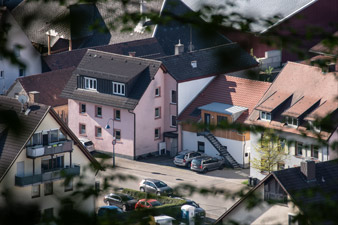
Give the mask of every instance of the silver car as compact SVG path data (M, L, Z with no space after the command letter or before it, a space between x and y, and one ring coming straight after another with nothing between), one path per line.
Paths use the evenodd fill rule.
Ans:
M145 179L144 179L140 182L139 187L140 191L144 192L151 193L158 195L166 195L171 196L173 193L173 189L170 187L165 183L159 180L147 178Z
M194 151L182 151L176 156L175 156L174 160L174 164L178 166L190 167L191 166L191 162L194 158L202 156L202 153Z
M222 157L218 158L207 156L200 156L202 157L198 157L192 160L191 165L191 170L202 173L205 173L209 171L219 169L223 169L225 164L225 159Z

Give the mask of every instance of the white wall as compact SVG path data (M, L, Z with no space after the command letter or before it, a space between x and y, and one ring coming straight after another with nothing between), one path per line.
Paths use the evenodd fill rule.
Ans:
M37 74L41 73L41 60L40 55L35 49L25 34L21 29L14 19L11 14L7 12L6 15L8 15L7 23L11 24L11 28L8 33L7 39L8 41L7 46L9 50L13 50L15 45L19 44L24 47L20 51L20 55L19 59L26 65L25 75L28 76L28 75ZM0 58L0 71L4 71L4 77L0 79L0 94L5 94L7 90L14 82L19 76L19 66L11 64L8 60L4 58Z
M214 77L214 76L210 77L195 80L178 83L178 114L180 114L184 109L200 92Z
M215 157L220 155L219 153L205 137L201 136L197 136L197 133L190 132L186 131L182 131L182 150L190 150L197 151L197 145L198 141L206 143L205 144L205 154ZM235 160L241 165L243 165L243 152L244 142L227 139L218 137L216 137L221 144L225 146L227 146L228 151ZM246 141L246 145L250 145L250 141ZM246 164L248 161L248 159L246 159Z
M319 145L316 139L302 136L295 134L284 132L280 134L280 137L293 142L286 146L286 151L289 153L286 159L284 160L285 164L285 168L290 168L294 167L299 166L302 161L311 159L311 145ZM251 144L250 142L251 150L250 159L259 158L259 154L256 152L255 148L258 144L260 140L261 134L255 134L251 133ZM326 146L321 146L319 149L318 159L316 161L320 162L321 161L328 161L328 151ZM303 151L302 156L295 156L295 145L294 141L301 142L303 143ZM257 170L251 167L250 168L250 176L257 178L261 180L266 176L262 174Z

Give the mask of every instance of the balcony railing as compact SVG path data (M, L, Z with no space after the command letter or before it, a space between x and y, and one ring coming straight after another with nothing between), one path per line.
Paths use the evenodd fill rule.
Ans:
M37 146L33 146L29 147L26 148L27 156L27 157L31 158L35 158L43 156L55 154L72 151L73 143L73 141L71 140L64 140L66 141L62 141L52 144L54 145L40 146L42 145Z
M74 165L74 167L62 168L57 169L52 171L45 172L41 174L34 175L21 177L17 176L15 176L15 185L18 186L23 186L41 183L48 182L55 180L63 179L66 176L79 176L80 174L80 165Z

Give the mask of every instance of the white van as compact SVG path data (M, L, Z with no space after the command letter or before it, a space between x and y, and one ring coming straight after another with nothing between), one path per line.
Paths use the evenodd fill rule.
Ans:
M79 138L79 139L81 142L89 152L90 152L95 150L93 142L88 139L84 138Z

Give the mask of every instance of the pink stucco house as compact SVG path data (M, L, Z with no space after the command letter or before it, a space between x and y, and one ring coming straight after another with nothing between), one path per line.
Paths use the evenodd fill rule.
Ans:
M171 149L172 139L163 137L167 132L176 131L177 102L176 87L176 81L166 70L160 61L120 55L93 50L88 50L70 79L61 96L68 98L69 116L69 127L80 137L85 137L93 141L96 149L111 152L113 147L112 142L114 136L116 139L115 152L117 156L133 159L151 153L158 153L159 143L167 141L167 149ZM109 120L110 129L104 129Z

